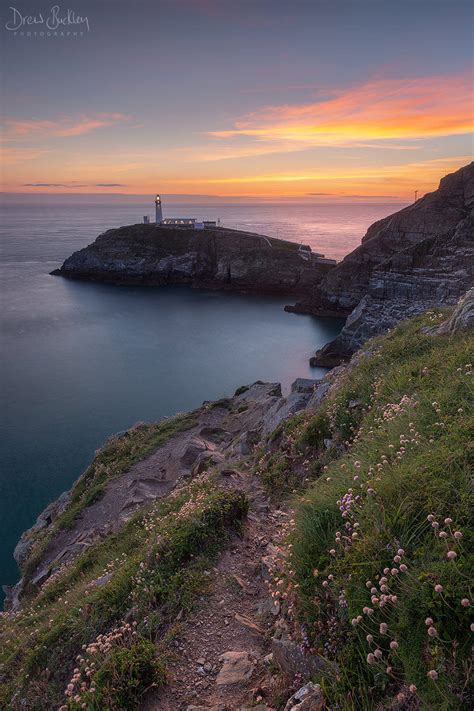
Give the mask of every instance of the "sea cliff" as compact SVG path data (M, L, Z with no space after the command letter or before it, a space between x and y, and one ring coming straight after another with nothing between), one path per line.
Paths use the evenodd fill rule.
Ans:
M237 290L258 293L279 293L303 297L314 283L318 282L336 264L297 244L252 233L218 227L201 230L190 228L138 224L109 230L97 238L94 243L72 255L54 274L70 278L122 284L141 284L151 286L160 286L168 284L189 284L198 288Z
M410 206L373 224L368 230L359 247L352 252L318 283L306 297L288 310L311 314L348 316L347 321L342 333L332 342L323 347L311 360L313 365L333 366L348 358L369 338L387 330L403 319L430 309L454 304L460 296L474 284L474 162L441 179L438 190L426 195Z

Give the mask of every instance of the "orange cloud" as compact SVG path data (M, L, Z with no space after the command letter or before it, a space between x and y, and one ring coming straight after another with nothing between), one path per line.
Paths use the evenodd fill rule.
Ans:
M28 120L6 119L4 136L7 138L21 138L33 135L42 135L60 137L76 136L85 134L91 131L118 123L127 119L126 115L119 113L101 113L93 116L83 116L77 119L69 117L64 117L58 120L54 120L32 119Z
M312 146L370 145L375 141L399 139L419 139L468 133L473 130L472 87L472 78L470 74L465 73L452 76L391 80L374 80L337 93L332 98L301 105L269 106L236 121L233 129L209 132L211 136L222 139L246 136L257 141L292 142L296 150Z
M40 149L19 148L7 147L0 147L0 153L3 165L12 165L23 162L23 161L34 160L43 156L47 151Z

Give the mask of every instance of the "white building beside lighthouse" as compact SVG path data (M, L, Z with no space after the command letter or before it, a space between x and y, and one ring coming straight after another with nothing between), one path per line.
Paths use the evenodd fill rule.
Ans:
M161 196L156 193L155 200L155 222L157 226L162 226L201 229L206 229L220 227L220 220L216 221L212 220L206 220L199 222L195 217L171 217L163 218ZM147 215L143 217L144 224L149 224L149 219Z
M156 216L155 220L157 225L160 225L163 219L162 210L161 197L158 193L155 198L155 216Z

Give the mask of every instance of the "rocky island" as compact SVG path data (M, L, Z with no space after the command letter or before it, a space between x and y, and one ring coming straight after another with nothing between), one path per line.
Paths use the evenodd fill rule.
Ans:
M152 286L172 284L188 284L200 288L233 290L257 293L279 293L304 297L308 290L335 266L335 262L311 251L309 247L252 233L220 227L201 230L190 227L138 224L109 230L97 238L94 243L72 255L53 274L70 278L119 284L134 284Z

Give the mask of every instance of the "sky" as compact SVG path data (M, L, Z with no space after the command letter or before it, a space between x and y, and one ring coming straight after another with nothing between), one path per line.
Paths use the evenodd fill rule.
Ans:
M464 0L176 0L71 0L57 6L44 0L1 0L1 190L10 193L63 193L200 195L270 200L404 202L437 187L440 178L472 160L473 88L472 3Z

